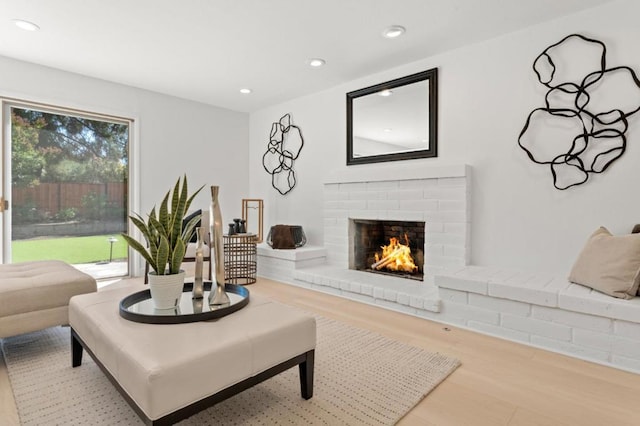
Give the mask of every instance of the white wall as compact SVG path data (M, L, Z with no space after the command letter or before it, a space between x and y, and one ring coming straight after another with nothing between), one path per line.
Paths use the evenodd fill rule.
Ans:
M140 213L147 213L153 205L158 204L180 175L187 173L190 188L194 189L201 185L207 185L193 203L194 207L208 208L210 201L209 185L220 185L220 202L225 222L231 222L233 217L241 217L241 199L248 197L248 135L249 115L186 100L2 57L0 57L0 97L10 97L117 115L135 119L138 133L140 187ZM162 71L150 69L150 73Z
M593 175L586 184L564 191L554 190L549 169L532 163L517 145L518 135L529 112L543 103L544 91L532 70L532 62L547 46L572 33L580 33L603 41L608 46L607 66L628 65L640 74L640 57L638 53L640 2L631 0L616 2L481 43L463 48L350 82L326 91L272 106L250 114L250 196L265 199L265 232L276 223L299 224L304 227L311 244L322 244L322 183L331 171L346 168L346 125L345 94L350 91L434 67L439 67L439 158L411 160L411 164L421 164L426 168L443 164L468 164L472 166L471 264L519 268L533 271L566 274L587 237L601 224L615 233L628 233L635 223L640 223L640 200L637 184L640 180L640 113L631 119L626 153L603 174ZM299 181L296 188L284 197L270 187L270 177L262 168L261 159L268 142L271 123L290 112L293 122L302 129L306 144L294 166ZM370 168L376 165L358 165L349 168ZM328 66L341 66L328 60ZM406 162L396 162L400 169Z

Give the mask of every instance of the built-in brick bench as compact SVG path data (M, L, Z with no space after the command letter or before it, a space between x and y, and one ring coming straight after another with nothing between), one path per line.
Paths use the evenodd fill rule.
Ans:
M323 264L326 262L327 252L324 247L307 245L293 250L281 249L273 249L265 243L257 245L257 274L262 277L288 282L293 279L296 270Z
M570 282L565 278L532 274L488 267L469 266L450 272L436 275L434 281L439 290L441 301L439 315L434 320L448 322L481 332L627 370L640 373L640 297L629 300L618 299Z
M280 270L263 276L293 285L342 297L443 323L450 324L622 369L640 373L640 298L625 300L614 298L570 282L565 278L488 267L468 266L455 268L426 277L424 283L350 270L330 264L315 266L296 267L292 265L281 265L289 270L288 274Z

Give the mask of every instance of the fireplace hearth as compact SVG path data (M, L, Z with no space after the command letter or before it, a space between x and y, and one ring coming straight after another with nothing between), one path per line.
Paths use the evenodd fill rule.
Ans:
M424 276L424 252L425 222L417 222L378 220L350 219L350 245L349 268L356 270L422 281Z

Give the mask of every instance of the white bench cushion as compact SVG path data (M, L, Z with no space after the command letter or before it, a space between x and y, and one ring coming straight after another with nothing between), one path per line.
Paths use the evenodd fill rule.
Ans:
M80 294L95 292L97 287L95 279L88 275L61 261L53 260L49 261L39 261L0 265L0 338L29 332L57 325L63 325L68 323L67 307L71 297Z
M66 306L73 295L81 294L96 291L96 281L90 276L61 261L52 260L0 265L0 279L2 283L0 287L0 316L5 316L62 306Z

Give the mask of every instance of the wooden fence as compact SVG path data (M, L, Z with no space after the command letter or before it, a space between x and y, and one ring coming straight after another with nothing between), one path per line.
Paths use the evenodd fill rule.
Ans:
M102 184L80 183L42 183L33 187L12 187L12 206L17 207L34 207L42 211L46 211L53 215L64 209L73 208L82 213L86 210L87 199L92 196L105 199L110 208L126 208L126 202L127 186L126 182L112 182Z

